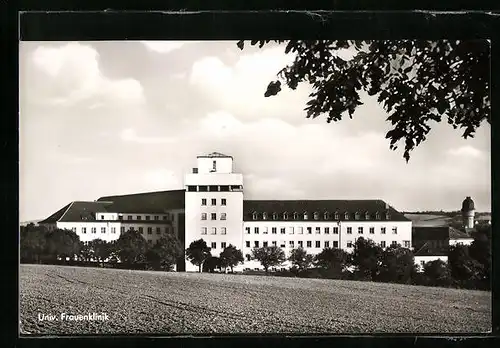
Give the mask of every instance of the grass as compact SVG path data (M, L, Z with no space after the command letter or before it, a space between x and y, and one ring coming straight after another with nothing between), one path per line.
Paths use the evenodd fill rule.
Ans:
M261 333L336 333L341 334L364 333L467 333L489 332L491 325L491 293L487 292L378 283L334 280L232 275L224 274L171 273L40 265L20 265L20 311L21 333L38 334L130 334L151 333L174 334ZM107 313L109 321L38 321L38 314L53 314L59 317L61 313L84 314L90 312Z

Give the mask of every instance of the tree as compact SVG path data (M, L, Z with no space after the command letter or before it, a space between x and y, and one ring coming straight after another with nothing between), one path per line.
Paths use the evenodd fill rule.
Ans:
M46 249L46 229L40 226L35 226L32 222L26 226L21 226L20 231L20 262L32 262L39 263L43 257Z
M299 273L304 271L311 267L313 260L314 259L312 255L308 254L306 250L305 250L301 247L292 250L290 255L288 259L292 264L294 266L297 268Z
M486 40L448 41L400 40L380 41L324 40L318 41L286 40L273 40L278 43L286 43L285 54L295 54L295 61L278 72L278 80L270 82L264 97L274 96L281 91L281 80L294 91L300 83L309 83L313 90L305 108L308 118L315 118L326 113L328 123L341 120L345 112L351 117L360 104L360 92L364 91L369 95L378 97L378 101L390 115L387 119L394 127L385 135L390 141L390 148L395 151L398 142L404 141L404 158L408 161L412 150L425 140L431 128L431 122L440 122L445 116L452 127L463 129L463 138L473 137L476 130L485 120L490 124L490 43ZM250 41L261 48L272 40ZM340 56L349 49L354 55L351 59L344 59ZM240 49L244 49L244 40L237 43Z
M203 264L203 271L206 272L212 273L217 269L221 267L220 258L218 257L213 256L209 256L205 261Z
M238 265L239 263L243 263L244 261L243 255L241 250L237 249L236 247L231 244L229 244L220 254L219 256L220 260L220 266L225 269L230 266L231 272L233 272L234 267Z
M111 243L105 241L100 239L94 239L87 244L93 259L94 259L99 263L104 263L105 260L109 258L112 251L111 247Z
M485 226L485 229L478 229L478 233L476 234L473 242L469 247L469 255L475 260L481 264L482 271L480 276L481 280L477 283L481 289L491 289L491 264L492 260L491 255L491 241L490 237L491 233L491 226Z
M63 229L54 229L56 230L49 231L46 235L46 252L54 261L59 259L66 260L67 257L71 259L80 254L80 241L79 237L76 233L71 230Z
M451 276L461 287L470 288L476 288L479 283L483 280L484 268L482 264L470 256L469 251L469 247L465 245L459 244L451 247L448 256L448 262L451 272Z
M368 280L374 280L376 279L380 269L380 259L383 252L382 248L378 246L371 240L360 237L355 242L352 255L350 255L350 262L356 269L356 274L359 279Z
M87 261L87 262L91 261L91 260L93 256L93 251L91 250L91 246L86 242L80 242L80 247L79 260L82 261Z
M381 257L380 273L379 274L378 279L386 282L407 283L411 282L412 275L416 269L416 265L414 263L414 257L411 249L403 248L399 245L397 246L391 246L387 248L382 252Z
M450 270L447 263L439 259L431 261L424 264L423 271L425 279L425 285L438 286L448 286L452 284L452 280Z
M176 263L177 259L182 255L182 248L181 244L177 238L172 234L166 234L159 239L148 251L146 255L147 260L154 269L158 269L162 270L171 271Z
M326 273L329 278L340 278L347 267L349 258L347 252L341 249L337 248L324 248L320 253L316 255L314 261L316 266L327 272Z
M268 247L264 247L258 248L256 247L252 249L252 259L259 261L264 268L267 275L268 273L269 267L277 266L283 263L286 259L284 251L280 248L275 246L270 246L272 247L266 246Z
M120 261L126 264L135 264L144 263L147 257L145 257L148 247L146 240L143 238L142 234L135 230L131 229L123 233L122 233L116 242L116 253L119 257Z
M190 245L186 250L186 256L189 261L193 264L199 266L199 272L202 273L202 265L205 261L205 260L211 256L211 248L207 246L206 242L202 239L198 239L200 240L193 241Z

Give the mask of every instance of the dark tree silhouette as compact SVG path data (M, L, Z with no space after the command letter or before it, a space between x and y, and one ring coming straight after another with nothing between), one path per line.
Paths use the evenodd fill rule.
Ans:
M116 242L115 247L116 253L120 259L120 261L126 264L138 264L146 262L146 254L148 247L147 243L142 234L135 230L131 229L120 235L119 239Z
M238 265L240 263L244 262L242 251L238 249L234 246L230 244L221 252L219 257L220 259L220 266L223 268L231 267L231 272L233 272L234 267Z
M381 256L383 252L382 248L378 246L371 240L360 237L355 242L352 254L350 256L351 265L355 267L357 277L361 279L371 280L375 280L380 272L381 261Z
M176 263L178 258L182 255L182 247L180 242L175 235L171 234L165 234L147 251L146 258L147 260L153 268L166 271L171 271Z
M406 283L410 283L412 275L416 272L416 267L413 254L411 250L398 245L396 246L391 246L385 249L381 255L381 259L380 272L378 278L379 280L387 282Z
M259 261L264 268L267 275L269 267L277 266L283 263L286 259L284 251L280 248L275 246L267 247L256 248L252 249L252 259Z
M337 248L324 248L320 253L315 256L315 265L325 271L329 278L341 278L343 273L346 269L348 265L349 258L347 252L341 249Z
M186 256L189 261L193 264L199 266L199 272L202 273L202 265L205 261L207 259L211 256L210 252L211 248L207 246L206 242L202 239L198 239L200 240L193 241L186 250Z
M306 107L307 117L327 116L327 122L338 121L347 113L351 119L357 107L361 105L360 96L361 91L378 97L378 101L389 114L388 120L394 127L386 135L394 151L400 141L404 141L404 158L408 161L412 150L426 139L433 122L440 122L444 117L453 128L462 128L464 138L472 137L484 119L491 123L490 108L490 43L486 40L448 41L401 40L381 41L356 41L348 40L330 41L272 40L277 43L286 43L285 54L295 54L295 61L278 72L278 80L270 82L264 97L274 96L281 91L281 80L291 89L296 89L300 83L309 83L313 89ZM355 53L353 59L345 60L338 54L349 48ZM250 41L261 48L272 41L270 40ZM244 49L244 40L237 43L240 49Z
M288 259L292 264L292 265L296 267L299 272L302 272L306 270L311 267L312 264L314 259L313 255L308 254L306 250L305 250L301 247L292 250L290 255Z

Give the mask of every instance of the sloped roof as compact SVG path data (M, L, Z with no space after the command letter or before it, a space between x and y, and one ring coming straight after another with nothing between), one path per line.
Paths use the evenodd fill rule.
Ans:
M114 203L106 208L108 212L133 213L163 213L167 210L176 209L184 209L185 201L185 189L180 190L160 191L132 194L101 197L96 201L99 202L108 201Z
M414 256L447 256L449 251L447 247L433 247L430 242L425 242L419 249L415 251Z
M452 227L450 227L449 230L449 238L452 239L469 239L473 237L468 233L464 231L462 231Z
M313 213L319 213L318 221L333 220L348 221L345 218L345 213L348 213L349 221L380 221L386 220L385 212L389 211L389 217L388 221L411 221L402 214L390 206L386 208L386 203L381 200L244 200L243 205L243 217L244 221L248 221L253 220L253 212L257 213L257 221L264 221L263 212L267 213L267 220L272 220L272 213L278 214L276 221L284 221L284 212L288 213L288 220L294 220L293 213L298 213L298 220L304 220L303 213L308 212L308 220L314 220ZM334 215L337 211L340 219L336 220ZM355 213L359 213L359 219L355 220ZM378 211L380 219L375 219ZM329 213L325 220L324 213ZM368 212L368 218L365 217Z
M196 157L198 158L232 158L232 156L230 156L217 152L212 152L212 153L204 155L200 155Z
M43 220L38 222L40 224L53 223L57 222L68 209L72 203L70 203L65 206L47 218Z

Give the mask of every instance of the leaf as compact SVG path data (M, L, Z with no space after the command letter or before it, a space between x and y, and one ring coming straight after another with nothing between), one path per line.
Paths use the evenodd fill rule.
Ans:
M237 47L241 49L239 50L243 50L244 48L244 40L241 40L237 42Z
M279 81L273 81L275 82L270 82L264 95L265 95L265 97L273 96L277 94L281 91L281 82Z

